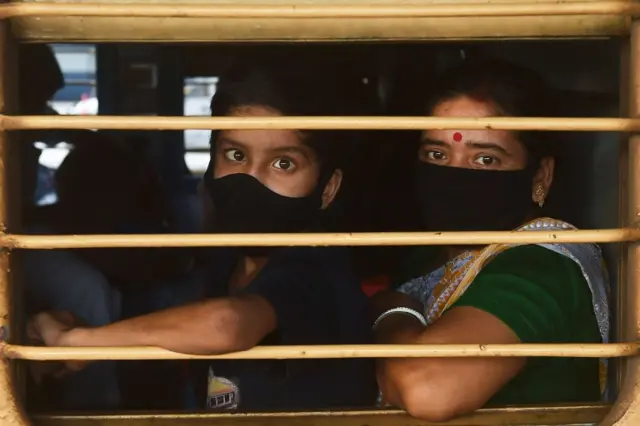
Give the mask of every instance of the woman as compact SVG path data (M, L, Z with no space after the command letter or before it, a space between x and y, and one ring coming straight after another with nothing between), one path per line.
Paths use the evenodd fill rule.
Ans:
M369 335L365 314L366 300L351 268L347 251L340 248L278 248L246 247L239 249L212 249L206 258L209 275L196 297L200 301L100 327L84 328L60 321L60 316L46 313L37 315L31 323L32 335L53 346L157 346L180 353L215 354L245 350L259 345L354 344L367 342ZM343 180L340 162L348 134L337 132L278 130L225 130L212 133L211 162L204 178L204 189L212 208L208 218L213 231L223 233L264 233L313 231L321 228L328 208L334 201ZM195 405L214 410L285 410L367 405L376 400L373 364L366 360L218 360L192 363L189 371L195 385ZM348 104L342 101L350 86L291 61L263 67L239 67L220 78L212 104L212 114L231 117L278 117L284 115L332 115ZM190 289L176 289L176 299L182 299Z
M375 336L378 343L427 344L593 343L607 342L609 328L606 277L599 248L591 244L495 244L484 247L442 247L439 267L400 286L397 291L378 295L375 301ZM434 231L507 230L529 231L575 229L561 220L545 218L542 211L552 186L555 165L550 138L542 132L486 130L428 130L423 132L418 154L417 187L425 229ZM600 397L599 364L597 359L575 358L509 358L459 358L389 359L378 362L377 377L385 401L405 409L414 416L433 421L441 421L470 412L487 404L526 404L596 400ZM549 106L546 87L536 75L508 64L485 62L463 65L447 73L437 85L438 89L426 107L427 114L442 117L542 116Z

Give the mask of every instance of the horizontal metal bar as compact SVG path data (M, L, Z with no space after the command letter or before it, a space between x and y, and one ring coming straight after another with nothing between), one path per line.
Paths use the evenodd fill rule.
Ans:
M151 130L218 129L269 129L330 130L334 129L349 130L392 130L396 129L409 130L439 129L478 130L490 129L503 130L595 131L630 132L640 131L640 118L576 118L498 117L476 118L410 117L183 117L143 116L0 116L0 129L12 130L59 129Z
M3 350L5 358L38 361L84 360L96 361L103 360L223 359L330 359L353 358L417 358L450 357L462 358L471 357L559 357L602 358L625 357L640 355L640 343L611 343L609 344L489 344L485 345L473 344L425 345L318 345L296 346L262 346L245 351L220 355L194 355L177 353L159 348L143 347L40 347L13 345L5 345Z
M452 232L408 232L386 233L305 233L283 234L144 234L130 235L126 234L112 235L25 235L9 234L0 236L0 246L11 249L48 249L128 247L175 247L266 246L385 246L446 245L484 245L494 243L529 244L540 243L580 243L584 242L601 243L629 242L640 240L640 229L632 228L616 229L546 231L524 232L502 231Z
M71 16L31 17L17 17L12 20L13 34L21 41L45 43L68 42L93 43L112 42L175 43L218 43L222 42L247 43L263 42L306 43L366 42L385 41L408 42L432 40L465 40L476 39L491 40L579 38L628 37L632 20L622 15L582 15L562 16L465 17L366 18L340 18L328 19L306 18L291 19L259 18L182 18L164 19L159 27L157 18L126 17L115 19L108 17L75 17ZM325 0L321 4L344 4L344 0ZM438 0L418 0L420 4L443 3ZM225 0L207 0L210 5ZM398 2L403 5L413 0ZM370 3L363 0L355 0L361 3Z
M316 426L335 426L337 422L342 426L441 426L485 426L508 425L575 425L598 424L610 410L609 404L582 404L515 406L496 408L485 408L443 423L437 422L427 422L411 417L404 411L387 409L296 412L239 413L158 413L90 414L84 413L57 415L39 414L30 418L35 426L173 426L177 425L208 426L213 424L220 426L298 426L302 424Z
M33 3L19 2L0 5L0 18L9 18L27 16L133 17L182 18L395 18L479 16L489 17L516 16L604 15L633 16L640 14L640 6L634 2L624 1L604 1L602 2L561 2L464 3L446 4L396 4L322 5L300 4L253 4L242 5L214 4L209 5L176 3L177 4L126 4L111 2L97 2L93 4L71 3Z

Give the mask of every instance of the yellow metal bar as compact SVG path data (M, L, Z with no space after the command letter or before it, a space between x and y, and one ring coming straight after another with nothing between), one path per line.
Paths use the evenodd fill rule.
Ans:
M10 248L30 249L136 247L185 247L246 246L361 246L464 245L484 245L493 243L516 244L551 243L581 243L585 242L606 243L636 241L640 240L640 230L635 228L622 229L580 230L522 232L508 231L444 232L353 233L307 233L285 234L197 234L83 235L9 235L0 236L0 246Z
M494 344L481 345L475 344L422 345L323 345L258 347L245 351L220 355L210 355L206 356L177 353L158 348L144 347L41 347L10 345L4 346L4 356L10 359L20 359L38 361L84 360L124 360L205 359L314 359L357 358L414 358L437 357L521 357L525 356L546 357L610 358L635 356L640 355L640 343L617 343L615 344Z
M624 341L624 330L626 326L624 319L626 315L626 295L627 257L627 244L621 244L615 244L611 253L616 262L617 282L612 282L612 288L616 297L610 307L612 314L612 330L616 333L611 336L612 341ZM628 223L628 196L627 192L628 172L628 134L620 134L618 158L618 218L617 223L621 226ZM619 46L620 57L619 64L619 117L628 117L630 109L630 39L624 39ZM609 377L609 388L614 389L620 389L624 375L624 369L622 363L617 360L609 364L611 373Z
M0 113L13 112L15 98L16 74L12 69L15 65L15 51L6 22L0 22ZM14 373L11 368L12 364L6 361L4 355L0 352L0 425L5 426L23 426L29 424L19 406L14 385ZM4 347L12 332L16 334L15 326L12 322L12 310L11 283L9 253L3 249L0 253L0 347ZM9 134L0 130L0 233L4 231L11 215L8 200L10 191L9 187L8 168L14 166L10 160L13 156L9 156L9 151L16 147L11 146Z
M65 129L155 130L212 129L246 129L351 130L392 130L396 129L409 130L440 129L473 130L493 129L500 130L592 131L632 132L640 130L640 118L569 118L499 117L475 118L416 117L185 117L113 116L6 116L0 116L0 128L8 130Z
M193 43L254 42L315 43L395 41L448 40L467 40L472 39L495 40L566 38L595 38L625 36L629 34L630 20L627 16L600 15L584 16L569 16L474 17L428 18L356 18L317 19L232 18L176 18L164 20L162 25L158 26L158 18L140 18L78 17L18 17L11 20L14 35L23 41L44 43L65 42L100 43L105 42Z
M258 41L309 42L404 40L495 38L568 37L596 37L629 35L631 15L639 7L635 1L580 1L526 0L522 1L482 0L404 0L397 2L389 0L372 1L362 0L319 0L299 2L291 0L191 0L184 2L165 0L123 0L98 3L94 0L79 0L63 2L46 9L53 1L13 1L4 13L11 14L14 34L22 40L45 42L64 41L93 42L110 41L133 42L254 42ZM47 13L47 15L24 15L28 13ZM159 17L167 18L158 25Z
M612 410L602 423L601 426L636 426L640 424L640 358L636 356L623 361L624 376L622 385L616 402ZM627 249L626 276L622 278L625 285L623 295L624 311L625 315L621 334L623 339L629 341L640 341L640 244L636 242L628 245ZM640 215L640 135L635 134L630 137L628 148L628 181L624 183L628 196L628 201L626 205L628 212L625 222L626 226L637 226ZM630 79L629 112L631 117L640 117L640 22L635 21L633 25L630 49L630 66L629 75Z
M404 18L427 17L483 17L596 15L639 16L640 6L636 2L621 1L581 2L522 2L486 3L460 2L448 4L414 4L400 3L356 5L279 4L252 4L246 5L177 3L173 4L128 4L113 2L79 3L7 3L0 6L0 19L25 16L110 17L197 18Z
M365 426L452 426L541 425L596 424L602 420L609 410L609 406L602 404L570 404L572 405L526 406L482 409L474 413L443 423L432 423L416 419L399 410L370 410L258 413L235 414L221 413L166 414L162 413L103 415L39 415L33 417L34 426L174 426L179 425L202 426L331 426Z

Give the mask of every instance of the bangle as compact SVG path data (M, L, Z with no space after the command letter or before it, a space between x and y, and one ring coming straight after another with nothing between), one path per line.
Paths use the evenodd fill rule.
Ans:
M424 326L427 327L427 322L423 314L413 309L405 307L396 307L398 308L393 308L386 311L381 314L375 321L372 327L374 331L381 322L387 317L394 314L401 314L413 316L416 319Z

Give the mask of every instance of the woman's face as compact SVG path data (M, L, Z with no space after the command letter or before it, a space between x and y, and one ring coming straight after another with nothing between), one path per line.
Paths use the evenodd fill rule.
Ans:
M420 161L437 165L474 169L497 170L520 170L525 168L527 164L527 153L523 144L517 140L512 131L484 129L482 130L428 130L423 132L419 154ZM488 117L496 115L491 105L485 102L476 100L466 96L461 96L438 103L433 111L433 116L440 117ZM537 203L540 192L539 187L547 194L553 178L554 160L550 157L543 159L533 181L532 196Z
M241 173L251 175L274 192L287 197L303 197L311 194L314 190L320 175L320 164L314 150L302 142L299 133L293 130L226 130L220 132L216 142L214 178L219 178L227 175ZM229 116L242 117L271 117L282 116L279 112L269 108L260 106L246 106L234 109ZM327 205L332 201L339 187L341 175L333 177L327 185L323 198Z
M524 147L514 136L511 131L482 129L484 130L428 130L423 133L419 156L421 161L438 165L463 168L501 170L516 170L525 168L527 161L527 155ZM486 103L464 96L441 102L433 109L433 115L439 117L485 117L495 115L491 107Z

